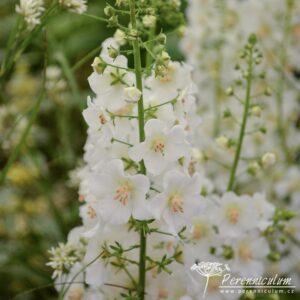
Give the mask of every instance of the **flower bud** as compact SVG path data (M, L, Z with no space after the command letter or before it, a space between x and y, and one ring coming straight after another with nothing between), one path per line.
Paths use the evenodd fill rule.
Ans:
M217 144L218 145L223 148L229 148L229 140L228 138L224 136L221 136L215 139L215 140Z
M107 66L107 63L100 57L95 57L93 62L91 66L93 67L94 71L98 73L99 74L103 74L103 73L105 70Z
M166 36L164 33L160 33L157 37L158 44L159 43L164 45L165 44L166 44L167 37Z
M106 6L104 9L104 14L109 17L111 17L115 14L115 10L114 8L110 6Z
M138 36L138 31L134 29L131 29L129 33L129 37L131 40L135 40Z
M119 29L117 29L114 35L114 37L116 41L120 46L121 44L121 46L126 44L126 36L125 32Z
M251 45L255 45L257 41L257 38L255 34L253 33L249 36L248 41Z
M232 87L228 87L226 90L226 92L225 92L227 96L232 96L234 93L234 91Z
M113 27L117 26L118 22L118 16L114 15L113 16L109 18L108 23L108 27Z
M231 111L227 108L223 113L223 118L228 118L232 116L232 115Z
M262 112L262 110L260 106L256 105L252 107L250 111L251 115L256 117L260 117Z
M268 167L274 164L275 164L276 160L276 158L275 154L271 152L268 152L266 153L262 156L261 161L264 167Z
M192 148L192 156L196 161L201 162L204 160L204 156L202 152L197 148Z
M108 54L111 58L115 59L119 54L119 51L115 48L111 46L108 48Z
M183 37L185 35L186 31L186 26L182 25L178 28L177 28L176 32L179 37Z
M156 17L152 15L145 15L142 20L143 21L143 25L147 28L154 28L156 24Z
M133 86L132 87L128 87L124 88L124 92L126 99L127 102L130 102L134 103L138 102L141 97L142 94L140 90Z
M256 162L252 162L254 163L250 163L247 168L247 172L251 175L255 176L259 172L260 168L259 164Z
M264 95L267 96L271 96L272 94L272 89L271 91L270 87L267 87L264 92Z

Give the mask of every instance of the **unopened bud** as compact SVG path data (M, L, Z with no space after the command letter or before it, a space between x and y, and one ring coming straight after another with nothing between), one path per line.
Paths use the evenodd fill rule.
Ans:
M274 164L275 164L276 160L276 158L275 154L271 152L268 152L264 154L261 159L263 166L266 167L270 166Z
M252 116L259 117L261 116L262 110L260 106L257 105L252 107L250 112Z
M122 46L123 45L125 45L126 41L126 36L125 32L119 29L117 29L114 35L114 37L117 43Z
M115 48L111 46L108 48L108 54L111 58L115 59L119 54L119 51Z
M179 37L183 37L185 35L186 31L186 26L182 25L181 26L177 28L176 32Z
M106 6L104 9L104 14L109 17L111 17L115 14L115 10L114 8L110 6Z
M164 33L160 33L157 37L158 44L159 43L164 45L165 44L166 44L167 37L166 36Z
M271 96L272 94L272 89L271 91L270 87L267 87L264 92L264 95L267 96Z
M127 102L132 102L134 103L138 102L141 97L142 93L140 90L133 86L132 87L128 87L124 88L124 92L126 99Z
M250 163L247 168L247 172L252 175L254 176L259 172L260 168L259 164L256 162L252 162L254 163Z
M224 136L221 136L215 139L215 140L217 144L218 145L223 148L229 148L230 142L229 144L229 140L228 138Z
M234 93L234 91L232 87L228 87L226 90L226 95L228 96L232 96Z
M93 62L91 66L93 67L94 71L98 73L99 74L103 74L103 73L105 70L107 66L107 63L100 57L95 57Z
M204 156L202 152L197 148L192 148L192 156L196 161L201 162L204 160Z
M143 25L147 28L154 28L156 24L156 17L152 15L145 15L142 20L143 21Z

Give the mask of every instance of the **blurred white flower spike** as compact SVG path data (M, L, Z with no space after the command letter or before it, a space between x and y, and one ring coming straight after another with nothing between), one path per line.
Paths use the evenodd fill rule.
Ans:
M16 12L24 17L24 19L27 25L28 30L31 30L41 23L40 19L44 11L45 11L44 2L43 0L20 0L20 2L16 7Z
M87 9L87 0L59 0L59 4L66 9L72 12L79 14L83 14Z

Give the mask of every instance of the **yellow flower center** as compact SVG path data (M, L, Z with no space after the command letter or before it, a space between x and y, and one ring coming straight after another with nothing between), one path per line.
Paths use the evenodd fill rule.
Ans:
M126 205L128 202L132 192L132 186L128 183L130 182L125 182L118 186L118 187L115 192L114 200L116 200L120 202L121 204Z
M104 115L102 114L100 114L99 117L100 124L104 125L107 121Z
M87 213L87 215L91 218L89 219L94 219L96 217L96 213L95 209L91 206L88 206Z
M193 239L199 240L206 236L207 234L207 229L205 225L200 223L198 223L194 225L192 229L192 235Z
M82 300L84 295L84 293L82 289L80 288L74 288L69 292L68 296L68 300Z
M252 257L252 252L250 248L246 245L240 245L238 253L239 253L239 257L243 260L245 261L249 261Z
M162 289L159 291L158 298L159 299L167 299L169 294L170 293L166 290Z
M164 75L159 77L160 82L163 84L165 84L173 81L174 77L175 68L171 65L169 65L169 66L165 68L165 70Z
M170 195L169 202L170 208L173 213L177 213L178 212L183 213L184 211L184 202L182 196L176 194L171 196Z
M230 206L227 210L227 214L226 215L229 222L234 225L238 223L240 216L240 208L238 206L232 205L234 206Z
M157 153L162 153L160 154L164 155L165 147L165 142L160 138L156 138L158 139L154 139L152 143L152 147L151 147L153 151Z

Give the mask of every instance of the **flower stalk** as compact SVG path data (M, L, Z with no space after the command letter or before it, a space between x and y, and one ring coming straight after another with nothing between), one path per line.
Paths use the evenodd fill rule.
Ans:
M140 46L137 35L133 40L132 45L133 43L134 66L136 81L136 86L142 93L140 98L138 102L138 113L139 135L139 139L141 143L145 140L144 119L144 110L143 95L142 72ZM147 238L143 226L141 226L140 235L140 243L139 266L139 276L138 289L139 299L142 300L144 299L145 291L146 264L146 250ZM130 0L130 18L133 32L137 32L136 12L135 5L135 0ZM146 169L143 160L140 163L140 173L146 175Z
M246 128L249 111L251 97L251 93L253 74L253 49L256 42L256 36L250 36L249 41L249 52L247 62L247 73L246 80L246 92L244 104L244 108L242 122L240 129L238 141L234 159L230 174L230 178L228 183L227 190L229 191L233 190L235 182L235 177L241 154L242 147L244 139L246 132Z

